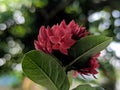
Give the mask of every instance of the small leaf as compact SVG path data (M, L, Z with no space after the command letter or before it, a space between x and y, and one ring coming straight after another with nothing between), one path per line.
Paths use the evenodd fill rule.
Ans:
M106 90L101 87L92 87L89 85L80 85L73 89L74 90Z
M95 88L90 86L91 85L80 85L78 86L74 89L72 90L97 90Z
M89 58L99 52L107 47L112 40L112 38L111 37L101 36L96 36L90 35L92 36L88 36L81 39L77 41L77 43L70 49L69 54L74 58L76 59L72 61L68 66L70 66L74 64L75 63L80 63L81 62L83 64L87 62L88 59L89 61Z
M106 90L104 88L100 87L96 87L95 86L96 90Z
M48 90L69 90L69 82L67 76L65 72L58 62L57 63L57 59L52 57L53 56L51 56L40 51L33 50L25 54L23 59L22 62L22 66L23 70L27 77L28 77L32 80L38 84L42 85L48 88Z
M69 81L70 85L72 85L73 78L74 72L72 69L71 71L67 72L67 74Z

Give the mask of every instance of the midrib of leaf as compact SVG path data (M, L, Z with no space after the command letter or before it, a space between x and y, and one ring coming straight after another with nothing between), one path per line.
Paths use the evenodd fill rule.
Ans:
M88 53L92 50L93 50L99 46L102 46L100 45L105 44L106 45L108 41L111 41L113 39L108 39L110 40L107 40L103 42L92 48L86 51L86 52L79 56L75 59L69 64L66 66L66 70L67 68L68 67L72 65L76 62L82 57Z
M40 72L42 71L43 73L47 78L51 83L52 81L52 84L55 88L57 90L58 90L58 89L53 82L49 77L48 74L44 73L45 71L41 68L40 70L40 67L35 63L27 56L28 58L31 62L33 64L37 67L39 67L37 68L41 71Z

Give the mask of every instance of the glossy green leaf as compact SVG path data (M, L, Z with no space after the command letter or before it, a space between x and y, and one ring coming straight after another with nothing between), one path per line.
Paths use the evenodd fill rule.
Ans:
M80 85L78 86L74 89L72 90L97 90L95 88L90 86L91 85Z
M88 59L89 61L89 58L99 52L107 47L112 40L112 38L111 37L101 36L94 36L90 35L92 36L88 36L81 39L77 41L77 43L70 49L69 54L75 58L75 60L69 64L69 66L75 63L79 63L79 62L83 63L83 64L87 62Z
M75 88L72 90L105 90L101 87L92 87L89 85L80 85Z
M70 85L72 85L73 78L74 72L72 69L71 71L67 72L67 74L69 81Z
M34 51L31 51L25 54L25 55L22 61L22 66L23 70L27 77L28 77L35 82L48 88L48 90L69 90L69 82L67 76L65 72L58 62L57 63L57 59L52 57L52 56L49 55L42 52L33 50Z
M100 87L96 87L95 86L96 90L106 90L104 88Z

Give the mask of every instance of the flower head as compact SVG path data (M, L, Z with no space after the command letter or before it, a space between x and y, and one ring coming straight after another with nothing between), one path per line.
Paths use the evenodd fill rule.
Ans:
M76 39L78 39L84 37L88 35L88 33L85 27L81 26L79 28L78 24L76 24L74 20L73 20L69 23L68 28L70 28L73 34L73 38Z
M41 27L39 32L38 39L39 40L35 40L34 43L35 47L37 50L41 50L46 53L50 53L49 54L53 52L54 50L58 50L59 51L63 54L68 55L68 49L71 48L72 44L73 46L74 44L78 38L81 38L87 35L88 35L88 33L84 27L78 27L80 26L73 21L73 19L67 26L65 20L64 20L59 24L61 25L56 24L58 25L53 25L50 29L50 27L45 28L44 26Z
M98 73L96 69L100 66L99 65L97 59L99 57L100 53L99 53L95 55L89 60L88 66L87 66L76 71L75 72L74 76L75 75L76 77L79 72L82 76L82 74L87 75L91 74L95 77L94 75Z
M52 51L52 44L49 39L48 34L47 34L49 30L52 30L48 27L49 28L45 28L43 25L40 29L38 37L38 41L36 40L35 39L34 43L36 50L41 50L46 53L51 53Z
M72 46L73 45L75 44L77 40L84 37L88 35L88 33L85 27L81 26L80 26L73 21L75 20L73 20L67 25L65 21L64 19L60 24L53 25L50 29L50 27L45 28L45 26L41 26L41 29L40 27L39 33L37 39L39 40L35 40L34 43L36 50L41 50L46 53L50 54L52 53L54 55L61 61L63 66L65 66L70 63L73 59L74 58L69 55L68 56L68 51ZM75 70L75 74L76 76L79 72L82 75L87 75L92 74L93 76L98 73L96 69L96 68L100 67L99 66L97 59L97 56L98 58L99 54L94 55L92 58L90 58L89 62L85 64L86 65L81 67L77 66L79 68L76 68L76 66L75 67L76 69Z

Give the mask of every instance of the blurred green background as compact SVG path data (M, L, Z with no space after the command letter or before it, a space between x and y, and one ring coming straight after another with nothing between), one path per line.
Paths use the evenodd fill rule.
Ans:
M94 35L104 35L108 36L113 37L113 41L106 49L101 52L101 56L99 58L100 67L99 69L99 73L100 74L96 75L97 79L95 79L91 76L86 76L85 75L86 79L80 76L76 78L73 79L73 86L78 84L81 83L89 83L92 85L97 85L101 86L105 88L105 90L120 90L120 0L0 0L0 90L42 90L41 87L35 84L28 79L26 78L22 72L21 65L21 59L25 53L35 48L33 43L34 39L36 39L41 25L50 26L59 23L64 19L66 20L67 24L73 19L80 25L86 26L90 33Z

